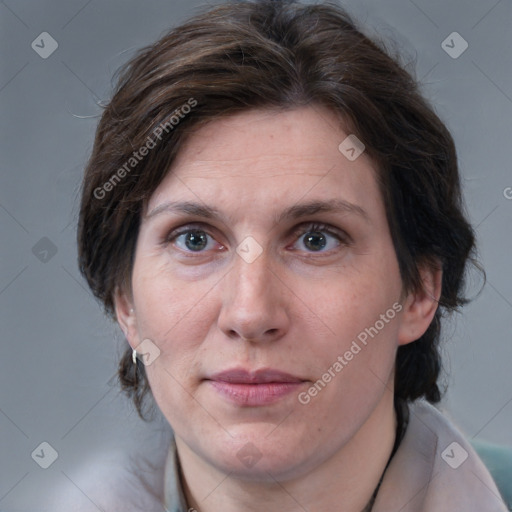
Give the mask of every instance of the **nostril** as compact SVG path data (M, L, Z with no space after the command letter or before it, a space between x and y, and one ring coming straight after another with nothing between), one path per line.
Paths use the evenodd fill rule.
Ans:
M277 328L273 328L265 331L263 335L257 335L254 333L251 335L244 335L238 332L234 329L230 329L227 333L228 337L232 339L239 338L248 341L263 341L270 338L276 337L280 330Z

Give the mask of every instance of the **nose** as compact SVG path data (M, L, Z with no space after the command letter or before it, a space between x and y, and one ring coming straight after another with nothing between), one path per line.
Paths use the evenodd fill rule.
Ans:
M261 256L249 264L240 257L235 256L234 266L223 281L222 296L222 306L219 314L218 325L221 331L230 339L238 339L253 342L263 342L276 341L285 335L289 328L290 318L288 309L289 303L289 291L275 271L271 269L265 256Z

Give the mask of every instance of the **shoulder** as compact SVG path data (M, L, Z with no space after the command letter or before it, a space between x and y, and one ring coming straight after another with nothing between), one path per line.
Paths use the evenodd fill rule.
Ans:
M377 512L392 510L432 512L442 510L449 510L453 512L484 510L488 512L503 512L507 511L493 480L485 466L460 430L448 416L430 404L421 399L409 405L409 423L405 436L386 473L375 506Z
M113 452L108 454L96 455L90 461L83 464L78 468L64 472L59 485L53 489L49 498L52 512L97 512L101 510L108 512L122 512L140 510L147 512L166 512L163 503L163 468L160 463L156 464L147 460L141 452L134 457L129 454L118 452Z
M414 411L419 421L423 421L435 431L437 440L437 447L434 460L431 489L427 497L427 502L432 510L438 510L441 505L445 507L449 506L453 510L471 510L502 511L506 509L499 492L489 472L466 437L449 417L448 412L442 412L426 402L421 401L415 405Z

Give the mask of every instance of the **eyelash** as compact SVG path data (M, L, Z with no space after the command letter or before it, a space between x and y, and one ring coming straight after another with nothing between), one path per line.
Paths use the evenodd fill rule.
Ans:
M290 234L295 237L295 241L307 233L314 232L320 232L325 233L336 238L341 245L348 246L351 242L350 236L343 231L334 228L327 224L315 222L311 222L307 223L304 223L296 227ZM196 231L203 231L210 237L214 239L213 235L209 232L208 228L201 224L189 224L173 231L165 238L164 243L167 244L172 243L181 235ZM186 254L193 256L199 256L205 252L199 250L196 254L192 251L186 251ZM332 251L320 251L316 254L324 254ZM310 254L315 254L315 252L311 250Z

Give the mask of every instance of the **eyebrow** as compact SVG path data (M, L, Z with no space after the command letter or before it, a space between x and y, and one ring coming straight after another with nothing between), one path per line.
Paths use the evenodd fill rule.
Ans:
M333 200L323 201L319 200L298 204L286 209L286 210L279 215L278 222L281 222L285 220L293 220L313 215L317 213L348 213L355 214L361 217L366 221L369 222L369 217L366 211L360 206L342 199L331 199Z
M146 219L152 218L164 212L188 214L208 218L219 218L223 216L221 214L217 209L209 206L193 202L185 201L183 202L165 202L157 206L150 212L146 215Z
M341 213L354 214L361 217L368 223L370 219L366 211L360 206L342 199L333 199L328 201L316 200L294 205L284 210L277 218L277 223L289 220L294 220L320 213ZM186 214L211 219L222 219L223 215L219 210L211 206L187 201L181 202L164 202L157 206L146 215L146 219L150 219L165 212Z

